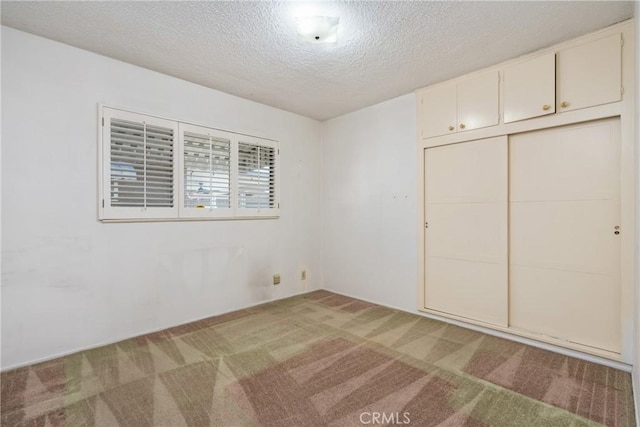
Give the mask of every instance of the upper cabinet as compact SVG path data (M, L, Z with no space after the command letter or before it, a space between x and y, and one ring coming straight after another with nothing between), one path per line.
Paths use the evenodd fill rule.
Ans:
M460 81L457 85L457 107L458 131L477 129L497 125L499 122L499 74L497 70L492 70Z
M434 146L505 134L521 129L544 126L547 121L554 124L596 116L606 109L609 116L624 104L624 85L633 87L628 75L632 72L631 61L623 63L623 56L632 51L633 46L624 46L624 35L631 40L631 25L627 24L588 36L474 73L418 90L417 99L420 138L429 146ZM482 129L467 136L460 132ZM563 116L564 112L574 112ZM526 121L536 119L535 123Z
M425 91L422 97L423 138L445 135L456 131L457 123L456 83L450 83L436 86Z
M508 123L554 113L556 109L555 94L555 70L556 64L555 53L550 53L506 67L503 72L504 78L503 88L504 122Z
M579 109L614 102L621 101L622 52L622 35L618 33L613 35L560 51L558 55L557 68L557 111L561 112Z
M499 74L497 70L492 70L455 82L434 86L423 91L421 96L422 110L422 137L427 138L496 125L499 123Z

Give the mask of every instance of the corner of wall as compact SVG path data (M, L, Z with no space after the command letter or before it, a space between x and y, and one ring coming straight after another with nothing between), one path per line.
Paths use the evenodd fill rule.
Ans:
M327 120L320 122L320 137L319 141L320 145L320 215L320 268L319 277L320 281L319 285L319 289L326 289L324 278L324 253L325 245L323 235L324 237L325 225L324 200L324 145L326 124Z
M637 425L640 426L638 419L640 412L640 242L640 173L638 170L640 167L640 120L638 116L638 108L640 105L640 79L639 75L640 69L640 32L637 27L637 22L640 15L640 2L636 1L634 4L635 58L635 105L636 113L634 127L636 144L635 145L636 175L635 179L636 183L636 200L635 205L636 227L635 274L635 294L634 303L635 323L634 332L635 336L633 353L632 374L633 390L635 406L636 420Z
M0 225L2 222L2 203L1 190L2 186L0 184ZM1 149L2 145L1 142L2 138L0 134L0 172L2 168L1 165L2 164L1 157ZM0 54L0 81L2 81L1 77L2 71L2 58ZM1 47L2 35L2 30L4 27L3 25L0 29L0 45ZM0 289L0 307L2 307L2 293ZM2 103L0 101L0 119L2 116L2 106L1 108ZM0 331L2 331L2 319L1 321L2 316L0 316ZM2 261L0 256L0 273L2 270ZM2 239L0 238L0 253L2 249ZM2 366L2 356L0 353L0 366ZM2 232L0 229L0 237L1 237Z

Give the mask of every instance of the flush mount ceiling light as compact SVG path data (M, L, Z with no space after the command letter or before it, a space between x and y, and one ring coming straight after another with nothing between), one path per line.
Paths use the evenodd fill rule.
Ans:
M309 17L300 17L296 18L296 24L298 36L298 40L302 43L314 43L312 44L322 43L337 44L337 29L339 21L339 17L316 16L311 16Z

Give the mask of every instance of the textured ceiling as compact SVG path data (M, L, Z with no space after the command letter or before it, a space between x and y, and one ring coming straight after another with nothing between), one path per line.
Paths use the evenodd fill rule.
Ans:
M216 2L1 2L2 24L239 96L320 120L327 119L410 92L418 88L472 71L632 17L634 2L395 2ZM307 14L340 16L338 46L299 44L295 30L295 17Z

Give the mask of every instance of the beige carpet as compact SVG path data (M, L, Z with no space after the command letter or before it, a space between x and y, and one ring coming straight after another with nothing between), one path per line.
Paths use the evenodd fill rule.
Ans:
M316 292L200 321L1 374L2 426L289 426L432 425L453 426L577 426L588 425L635 426L630 374L447 324L323 291Z

